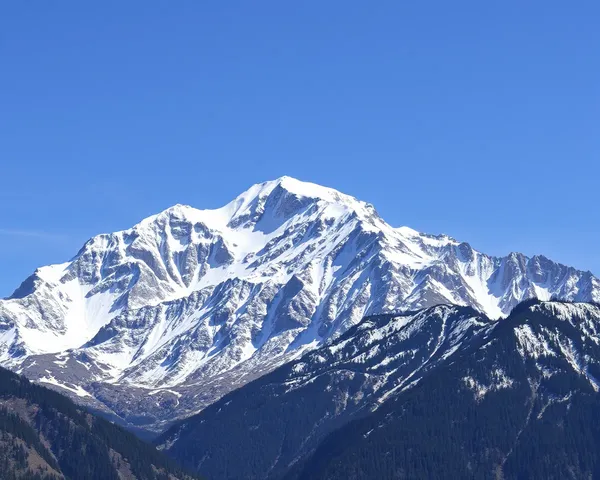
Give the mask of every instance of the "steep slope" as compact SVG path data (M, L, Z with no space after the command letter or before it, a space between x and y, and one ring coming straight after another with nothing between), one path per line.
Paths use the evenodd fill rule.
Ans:
M254 186L224 207L216 210L200 210L178 205L145 220L129 230L93 237L69 263L40 268L8 299L0 301L0 363L39 381L60 388L71 396L124 422L156 429L175 418L192 414L234 389L346 331L366 315L412 310L445 303L471 306L494 319L504 315L522 299L536 296L547 300L552 296L579 301L600 301L600 282L589 273L558 264L540 256L528 258L516 253L502 258L490 257L448 237L422 234L405 227L393 228L384 222L370 205L330 189L286 177Z
M354 417L366 414L396 392L408 388L433 368L452 359L457 350L490 327L490 320L469 307L439 306L400 316L380 316L368 318L325 347L316 350L229 394L197 415L170 429L156 442L173 456L186 461L191 468L198 469L211 478L277 478L293 464L313 450L323 437ZM236 462L230 462L231 451L236 451Z
M597 414L600 403L599 387L600 369L600 310L597 306L551 303L527 305L491 330L482 342L465 355L456 356L455 361L435 370L413 389L398 396L371 414L347 425L329 436L306 462L289 472L288 478L303 479L431 478L532 479L579 479L600 478L600 425Z
M71 400L51 390L32 384L24 378L0 368L0 477L4 480L21 479L44 480L72 479L76 480L177 480L192 480L196 478L185 473L151 446L140 441L132 434L102 419L97 418L75 406Z
M174 426L157 440L160 446L175 458L214 478L233 479L300 478L305 479L368 478L588 478L600 475L600 424L595 413L600 405L598 393L600 374L600 308L596 305L531 301L518 306L509 317L493 323L470 308L441 306L406 315L368 318L335 341L229 394L197 415ZM228 456L233 450L240 462L230 462Z

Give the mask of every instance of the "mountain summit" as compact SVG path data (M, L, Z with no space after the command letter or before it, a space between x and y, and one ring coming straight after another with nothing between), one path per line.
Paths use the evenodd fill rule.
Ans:
M600 282L592 275L538 256L530 258L514 253L504 257L491 257L449 237L423 234L406 227L394 228L383 221L371 205L331 189L285 177L253 186L227 205L215 210L200 210L179 204L144 220L128 230L91 238L69 263L39 268L7 299L0 301L0 362L36 380L52 384L90 404L134 424L152 426L194 412L230 391L346 331L366 315L412 310L447 303L470 306L492 318L505 317L518 302L533 296L544 300L554 297L576 301L600 301Z

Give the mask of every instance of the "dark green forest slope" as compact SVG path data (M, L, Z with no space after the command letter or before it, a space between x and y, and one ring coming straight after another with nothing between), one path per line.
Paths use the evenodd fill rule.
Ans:
M532 301L521 303L507 318L494 322L467 308L441 306L402 316L369 317L331 344L314 351L237 390L190 419L185 420L157 439L175 459L208 476L221 479L359 480L382 479L600 479L600 307L594 304Z
M600 425L599 364L600 357L598 308L590 305L546 304L533 301L522 306L507 319L502 321L481 341L450 364L432 372L416 387L399 395L368 416L352 422L328 436L309 459L292 470L287 478L301 480L451 478L495 479L600 479Z
M176 465L151 446L138 439L131 433L87 412L65 397L53 391L31 383L23 377L0 368L0 479L52 480L59 479L82 480L191 480L195 478L186 474Z

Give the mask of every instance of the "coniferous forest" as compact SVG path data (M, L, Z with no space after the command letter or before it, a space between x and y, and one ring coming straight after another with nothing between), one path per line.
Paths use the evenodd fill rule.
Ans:
M600 348L596 340L600 326L599 310L597 305L529 300L517 306L509 316L478 331L452 355L439 348L437 367L414 377L416 381L379 405L373 403L350 414L350 399L368 393L358 381L361 367L333 345L339 356L327 357L326 347L276 371L227 396L192 419L184 420L157 441L161 443L176 433L176 441L168 452L177 460L213 478L258 478L299 480L374 479L565 479L600 478L600 395L598 391ZM383 338L375 349L363 351L353 329L339 340L355 358L367 358L390 366L392 337ZM346 413L335 415L336 404L329 395L333 386L344 382ZM445 319L449 340L466 324L460 321L470 310L460 309L458 317ZM302 374L307 376L306 388L291 388L290 373L303 364ZM392 320L391 316L366 319L367 331ZM325 435L317 436L318 428L333 419L339 424ZM417 336L406 351L423 348L427 341ZM334 366L347 372L353 367L352 376L334 377ZM436 330L432 315L419 331ZM286 458L285 465L276 465L280 458ZM328 360L310 364L314 358ZM227 455L235 451L236 462ZM393 336L403 337L401 330ZM402 351L393 351L402 358Z
M580 354L600 358L600 347L593 342L587 344L568 322L526 307L540 303L534 300L518 306L510 317L499 324L492 338L486 338L448 366L433 372L418 386L393 400L376 411L343 427L324 440L304 465L298 465L287 477L304 480L321 479L378 478L401 479L423 478L434 479L463 478L486 479L583 479L600 478L600 398L595 383L599 370L591 366L586 377L575 373L568 359L550 355L524 359L513 331L523 326L547 336L549 349L553 338L558 344L567 338ZM479 379L481 386L499 370L507 380L501 388L480 389L474 392L472 379Z
M89 413L61 394L32 383L26 379L0 367L0 479L5 480L50 480L59 479L82 480L115 480L128 479L151 480L191 480L198 477L189 475L152 446L141 441L131 433L103 419Z

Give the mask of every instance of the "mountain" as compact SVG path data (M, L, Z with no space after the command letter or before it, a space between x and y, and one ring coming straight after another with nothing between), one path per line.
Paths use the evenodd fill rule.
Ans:
M600 301L600 281L591 275L538 256L529 258L515 252L505 257L491 257L449 237L423 234L406 227L394 228L384 222L370 205L328 188L285 177L254 186L224 207L214 210L199 210L179 204L145 220L128 230L97 236L89 240L69 263L39 268L7 299L0 301L0 363L33 379L59 389L81 402L127 425L157 431L175 419L194 414L229 392L344 333L366 315L414 310L447 303L470 306L492 318L504 317L521 300L532 297L588 301Z
M53 391L31 383L24 378L0 368L0 477L4 480L96 480L191 480L195 478L184 472L151 446L142 442L132 434L103 419L94 416L77 406L69 399Z
M597 413L600 406L600 348L599 344L600 312L598 306L554 304L532 304L502 321L471 351L431 374L417 387L396 398L369 415L350 423L325 439L309 460L288 475L290 479L412 478L551 479L600 479L600 424Z
M600 402L600 306L531 300L516 307L507 318L494 322L469 307L438 306L405 315L369 317L336 340L231 393L193 417L174 426L156 441L168 454L214 479L253 479L486 478L600 478L600 424L597 413ZM233 450L237 461L229 461Z
M276 478L286 472L289 466L310 453L326 435L355 417L371 410L398 392L411 386L430 370L452 359L461 347L490 326L490 320L470 307L460 307L443 305L399 316L386 315L369 317L324 347L320 348L229 394L197 415L173 427L156 441L161 448L167 448L170 455L186 461L189 467L198 469L211 478L245 478L249 479ZM236 452L236 462L229 461L232 450Z

